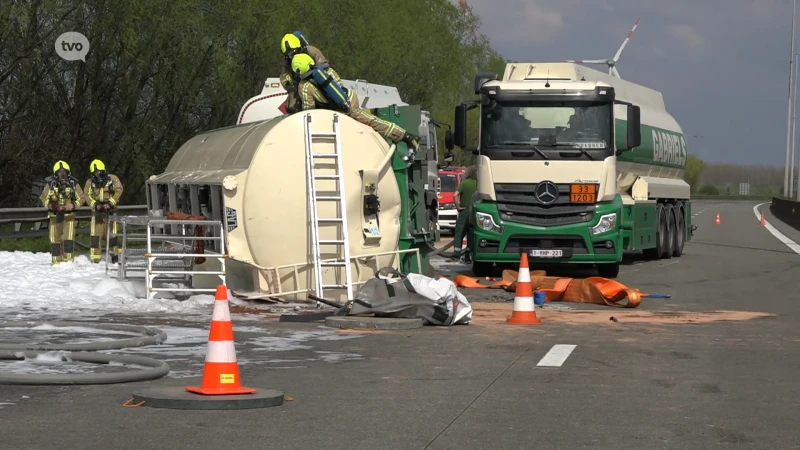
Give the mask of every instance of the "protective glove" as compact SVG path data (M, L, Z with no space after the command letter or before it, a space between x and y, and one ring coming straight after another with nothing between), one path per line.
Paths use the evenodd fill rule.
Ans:
M105 211L110 211L112 208L111 204L105 203L104 202L103 207Z
M54 201L48 204L48 210L52 212L58 212L59 210L58 203Z
M96 202L94 207L96 211L102 211L104 206L103 203L100 202Z
M74 208L74 204L71 202L67 202L64 209L67 211L72 211Z

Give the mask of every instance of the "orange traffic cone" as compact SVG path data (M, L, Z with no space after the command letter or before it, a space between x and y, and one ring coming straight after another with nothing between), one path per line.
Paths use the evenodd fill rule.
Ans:
M720 225L721 224L719 212L718 214L717 212L715 222L716 225Z
M256 389L246 388L241 386L239 371L234 344L234 337L227 295L227 290L225 286L221 285L217 287L207 350L202 380L200 387L191 386L184 389L188 392L205 395L230 395L255 393Z
M765 213L761 212L760 224L761 226L765 226L766 224L764 214Z
M541 319L538 318L535 311L535 306L533 298L533 290L530 277L527 254L522 252L518 276L516 282L516 290L512 314L506 321L511 324L541 324Z

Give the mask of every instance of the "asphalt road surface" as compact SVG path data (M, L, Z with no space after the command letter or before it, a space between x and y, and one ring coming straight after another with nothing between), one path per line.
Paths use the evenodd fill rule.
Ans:
M542 326L510 326L478 314L485 307L509 307L514 294L485 290L464 290L477 312L473 325L397 332L372 332L351 339L309 341L309 332L322 332L319 324L291 324L262 321L246 333L237 333L237 354L246 386L280 389L294 399L279 407L251 411L203 412L121 407L133 392L147 386L185 386L199 380L167 378L148 383L100 386L0 386L0 402L14 403L0 410L0 449L90 448L139 449L159 448L358 449L711 449L715 448L780 449L800 448L797 419L800 415L800 256L759 223L753 203L700 203L694 204L694 223L699 226L683 257L653 262L635 261L623 267L618 281L645 292L672 294L672 299L647 299L635 310L583 305L562 305L561 320L550 320L544 311ZM773 219L764 204L767 222L789 239L800 243L800 234ZM202 364L202 354L170 362L174 370L186 370ZM257 344L262 336L296 344L278 350ZM451 274L466 268L439 260L438 267ZM146 318L127 318L129 323L154 323ZM563 320L571 313L587 319ZM332 333L338 339L353 333ZM722 224L713 224L718 212ZM254 362L272 358L272 364Z

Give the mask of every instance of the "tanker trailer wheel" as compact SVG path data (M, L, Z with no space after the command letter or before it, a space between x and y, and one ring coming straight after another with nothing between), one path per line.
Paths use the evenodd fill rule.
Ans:
M675 217L675 237L672 256L677 257L681 256L684 248L686 235L685 219L684 215L685 211L682 207L676 207L673 209Z
M661 256L664 259L670 259L674 251L676 224L674 209L672 204L667 204L664 209L664 220L666 223L666 230L663 249Z
M657 226L656 237L656 247L654 248L644 250L644 254L646 258L656 260L660 259L664 249L666 247L665 238L667 234L667 222L665 219L664 208L662 204L657 204L656 209Z

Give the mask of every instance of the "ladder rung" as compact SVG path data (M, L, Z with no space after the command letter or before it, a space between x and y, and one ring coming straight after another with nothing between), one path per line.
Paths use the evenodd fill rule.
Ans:
M321 154L317 153L319 154L312 154L313 157L322 158L334 158L338 156L338 153L325 153Z
M319 200L341 200L341 197L337 196L317 196L316 199Z
M320 222L341 222L344 220L341 218L318 218L317 221Z
M343 240L323 240L319 241L319 244L323 245L326 244L343 244L346 242Z
M341 284L336 284L334 285L323 285L320 287L325 288L330 288L345 289L349 286Z
M337 261L333 262L321 262L320 265L323 266L345 266L346 264L345 262L341 261Z
M339 179L339 175L315 175L314 178L316 180L334 180Z
M332 132L316 132L311 134L312 137L336 137L337 135L336 133Z

